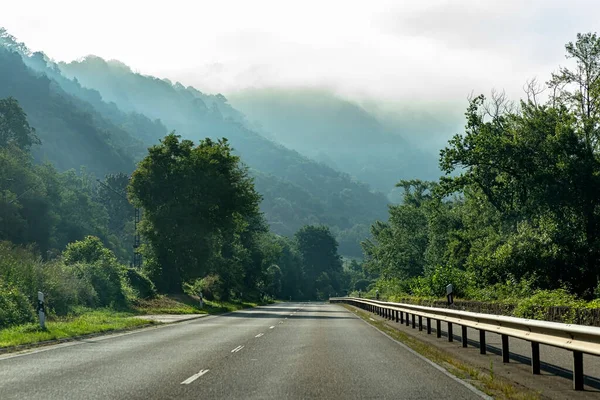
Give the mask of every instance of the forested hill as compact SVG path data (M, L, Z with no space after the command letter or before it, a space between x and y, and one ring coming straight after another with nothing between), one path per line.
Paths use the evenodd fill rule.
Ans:
M129 136L127 132L113 124L84 102L68 94L54 81L43 75L37 74L25 66L20 55L0 46L0 98L13 97L17 99L26 112L30 123L36 130L43 146L34 146L34 156L40 161L49 161L62 170L84 166L88 170L101 176L111 172L131 172L135 167L134 156L140 154L144 147L140 141Z
M230 99L231 103L245 114L250 122L262 133L282 144L349 174L385 193L390 193L400 179L436 179L442 174L437 167L437 151L424 151L417 148L399 133L412 134L410 125L402 132L390 129L375 116L357 104L339 97L324 89L294 88L266 88L264 89L251 89L231 94Z
M170 130L174 129L185 138L194 139L226 137L251 170L263 199L261 207L273 232L288 236L305 224L327 224L340 240L340 250L344 255L361 256L359 242L368 235L368 227L374 220L386 218L387 200L383 194L371 191L369 187L323 164L313 161L262 136L244 126L244 115L231 107L223 95L206 95L195 89L155 78L136 74L119 62L106 62L96 57L88 58L81 62L58 66L42 53L33 53L0 28L0 98L13 97L19 101L41 140L41 145L32 149L37 161L50 161L60 170L84 168L99 177L109 173L123 172L129 174L148 146L155 144Z
M226 137L245 163L253 169L254 176L260 176L256 186L264 197L262 208L272 229L277 233L289 234L305 223L323 223L332 227L337 234L345 237L355 235L353 250L342 244L341 250L345 253L360 256L361 252L357 244L368 232L367 226L374 220L386 218L388 200L382 193L374 192L365 184L360 183L349 176L321 163L315 162L264 137L246 126L244 116L229 104L223 95L207 95L193 88L136 73L120 62L104 60L98 57L90 56L80 61L59 65L64 74L85 86L99 91L104 99L112 102L125 111L144 114L152 119L159 119L185 138L194 139ZM357 230L357 225L365 227Z

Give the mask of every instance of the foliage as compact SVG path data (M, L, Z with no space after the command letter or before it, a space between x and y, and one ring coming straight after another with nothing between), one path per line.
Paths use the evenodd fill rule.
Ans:
M372 224L372 238L363 242L366 270L380 277L381 282L399 282L396 290L419 296L441 296L446 284L453 283L456 295L485 299L517 298L532 296L536 290L543 290L536 298L544 302L543 294L563 289L589 300L595 296L600 276L600 157L597 146L600 129L600 39L594 34L583 34L566 46L567 56L575 59L576 69L561 68L548 83L553 92L545 104L538 100L540 89L531 81L528 87L528 99L516 105L508 101L503 94L493 93L489 101L483 95L471 98L466 113L466 131L453 137L440 154L440 166L446 174L439 182L401 181L398 185L405 190L402 204L390 207L389 221Z
M17 289L15 288L10 289L0 284L0 329L1 329L15 325L25 324L34 320L34 315L32 305L28 298Z
M93 288L95 293L94 306L105 307L124 307L127 303L127 284L124 274L124 267L120 265L112 252L104 247L99 239L88 235L84 240L75 242L68 245L63 254L64 260L66 265L71 267L79 278L90 283Z
M196 286L197 288L196 294L201 292L203 297L209 300L221 300L224 296L224 289L222 281L218 275L209 275L197 281L198 282Z
M261 208L270 227L274 233L290 237L304 225L325 224L340 231L340 251L349 256L360 256L359 244L367 230L359 226L369 224L374 220L384 218L388 201L384 194L372 191L368 186L324 164L316 162L269 140L252 129L243 114L230 105L227 99L220 94L210 95L180 84L136 73L127 66L117 61L106 61L98 57L92 56L68 64L62 63L57 66L64 76L78 80L80 84L98 91L102 98L117 105L124 112L142 114L154 121L159 119L184 138L197 142L208 137L215 142L225 136L250 169L250 175L256 179L256 188L263 196ZM398 164L388 167L388 173L398 170ZM388 145L389 153L397 153L398 149ZM160 135L155 138L150 144L155 144ZM401 161L402 157L395 155L395 159Z
M141 271L137 269L133 268L126 268L125 274L128 283L132 288L135 292L136 298L147 299L151 299L157 296L157 292L156 287L152 281Z
M0 348L35 343L49 340L60 339L89 334L133 328L155 323L156 322L137 318L133 318L133 314L124 312L118 312L108 309L99 309L95 310L85 309L79 309L77 313L54 320L46 321L46 330L41 330L38 324L31 323L0 330Z
M522 300L518 303L514 312L515 316L525 318L542 320L545 319L547 307L570 307L569 314L565 318L565 322L570 323L575 319L577 308L582 307L583 302L563 289L557 289L553 290L540 290L535 292L532 296Z
M41 143L35 133L35 129L30 126L25 113L15 98L10 97L6 99L0 99L0 147L4 147L15 146L20 149L26 151L30 149L32 145Z
M233 155L226 140L213 141L209 139L203 140L195 147L191 141L179 139L175 134L169 134L160 144L149 149L149 155L141 161L130 182L129 193L134 203L144 209L142 232L151 247L161 269L155 282L161 290L169 292L180 292L183 282L204 276L208 273L218 271L226 285L233 284L232 280L241 267L239 260L245 258L242 236L259 216L258 205L260 197L256 192L245 168L240 165L238 157Z
M324 226L309 226L302 227L295 235L299 254L301 258L303 266L304 295L310 298L326 299L329 295L333 295L342 289L341 283L342 267L341 259L337 252L338 244L336 240L331 233L328 227Z

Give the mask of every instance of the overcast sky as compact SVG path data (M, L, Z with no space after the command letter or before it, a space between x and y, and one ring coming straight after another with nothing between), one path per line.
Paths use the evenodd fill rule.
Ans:
M150 1L124 0L85 1L81 0L4 1L0 15L0 25L34 50L42 50L55 60L68 61L90 54L123 61L135 70L192 84L204 91L228 93L242 88L278 85L308 86L327 86L345 94L395 102L462 102L472 90L479 92L495 88L506 89L512 96L519 96L525 79L537 76L545 81L551 71L564 62L564 44L574 39L577 32L596 31L600 25L600 2L589 0L478 1L474 0L429 1L275 0L189 0Z

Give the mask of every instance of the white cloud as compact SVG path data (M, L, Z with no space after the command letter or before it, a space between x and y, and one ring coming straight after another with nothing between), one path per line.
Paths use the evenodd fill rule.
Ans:
M35 50L42 50L55 59L68 61L89 54L122 60L135 70L197 85L201 90L229 92L252 86L292 85L327 86L350 96L365 96L392 102L430 103L434 102L461 103L470 91L486 92L493 87L506 89L512 96L519 96L525 80L536 75L543 80L563 60L563 43L574 39L576 32L594 30L600 4L592 0L535 0L526 2L512 0L497 2L472 0L432 1L288 1L274 0L166 1L112 0L98 1L38 0L3 4L0 24Z

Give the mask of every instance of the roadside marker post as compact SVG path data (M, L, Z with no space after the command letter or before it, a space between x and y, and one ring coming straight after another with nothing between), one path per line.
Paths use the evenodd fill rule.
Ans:
M39 318L39 321L41 329L45 330L46 329L45 324L45 310L44 295L42 292L38 291L38 305L37 309Z
M448 284L446 287L447 295L447 303L448 305L452 305L453 303L453 286L452 284Z

